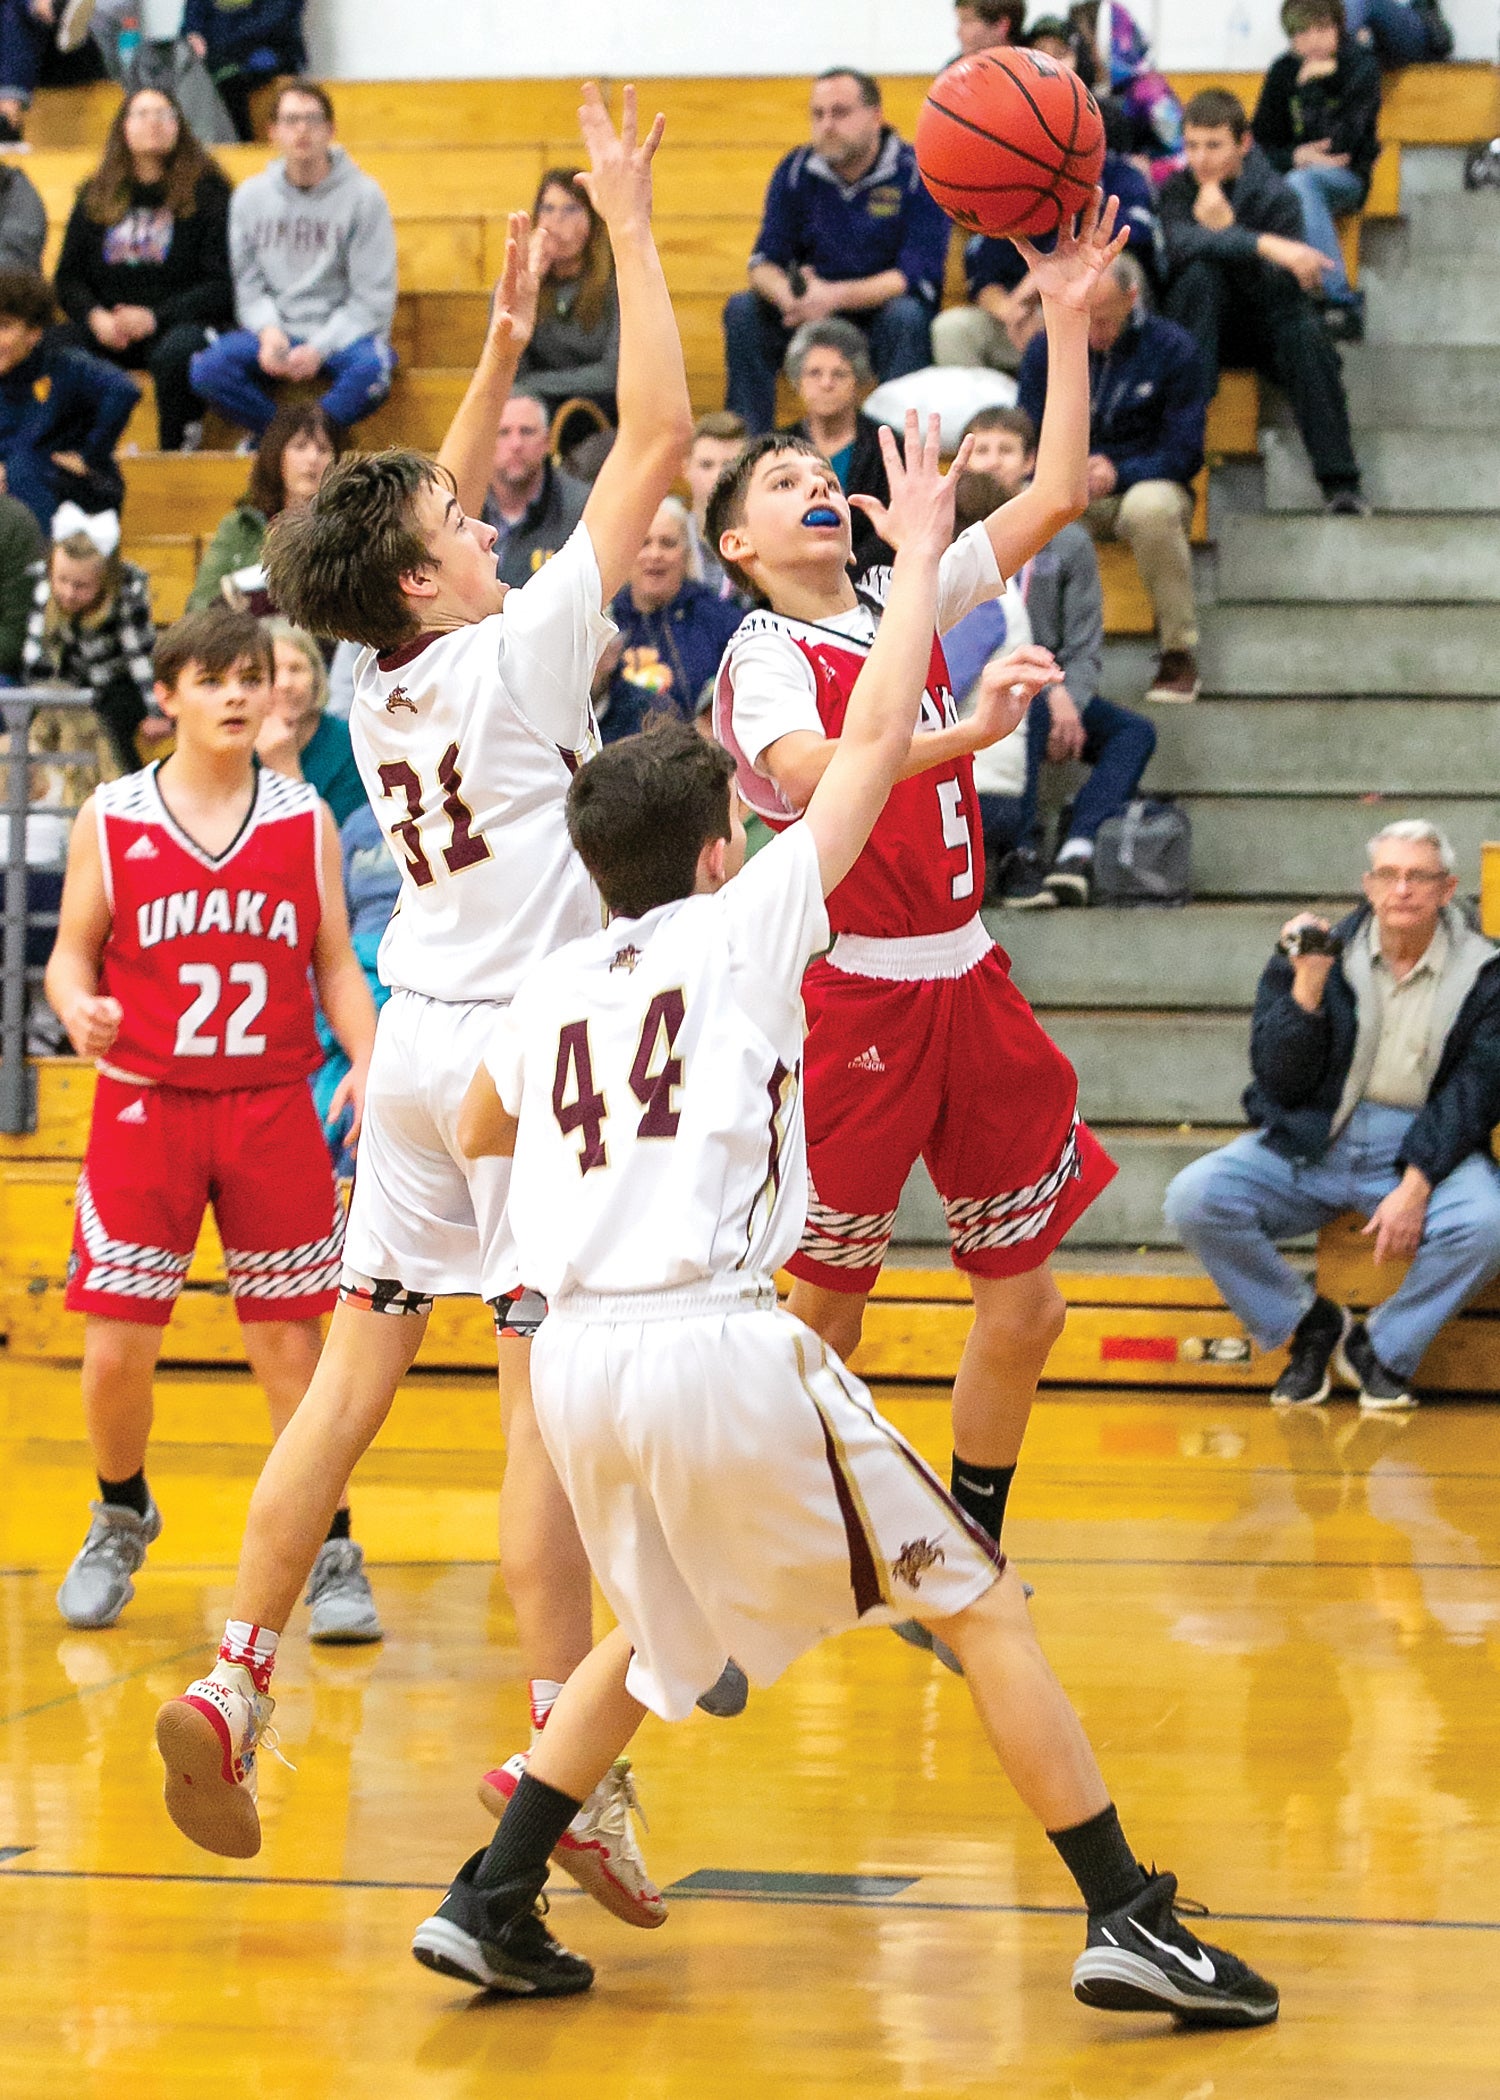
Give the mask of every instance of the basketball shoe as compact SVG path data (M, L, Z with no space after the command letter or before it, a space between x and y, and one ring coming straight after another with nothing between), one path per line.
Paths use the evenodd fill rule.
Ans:
M361 1545L351 1538L328 1539L320 1549L309 1578L304 1600L311 1608L309 1637L313 1642L330 1645L354 1645L378 1642L384 1637L364 1564Z
M659 1889L650 1880L631 1822L632 1813L645 1823L627 1758L621 1758L586 1800L552 1854L553 1862L616 1918L641 1928L654 1928L664 1923L668 1909ZM480 1801L498 1821L528 1764L527 1753L518 1753L483 1777L478 1788Z
M1176 1877L1154 1871L1145 1887L1126 1907L1089 1918L1087 1946L1073 1967L1073 1991L1080 2002L1100 2009L1168 2013L1183 2026L1237 2027L1267 2025L1279 2016L1279 1995L1275 1987L1231 1953L1198 1940L1176 1914L1191 1907L1178 1901Z
M417 1929L412 1942L413 1956L425 1967L481 1988L511 1995L549 1997L585 1992L595 1979L592 1964L561 1946L545 1924L546 1896L522 1898L522 1907L505 1917L506 1891L476 1888L475 1875L486 1854L481 1849L464 1864L438 1910Z
M160 1535L163 1521L153 1501L144 1518L130 1508L100 1500L91 1504L92 1520L86 1540L70 1566L57 1595L58 1608L69 1625L79 1629L101 1629L113 1625L134 1595L133 1575L142 1567L148 1548Z
M176 1827L203 1849L224 1857L247 1858L258 1854L261 1842L257 1803L257 1748L266 1738L274 1700L257 1690L247 1669L221 1660L209 1676L196 1681L158 1711L155 1739L166 1769L165 1806Z

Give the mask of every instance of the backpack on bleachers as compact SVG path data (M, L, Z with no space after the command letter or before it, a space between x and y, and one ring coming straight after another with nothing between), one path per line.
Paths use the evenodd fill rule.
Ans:
M1183 907L1191 898L1191 826L1187 814L1171 801L1156 799L1133 800L1121 816L1105 820L1096 836L1093 869L1093 895L1098 905Z

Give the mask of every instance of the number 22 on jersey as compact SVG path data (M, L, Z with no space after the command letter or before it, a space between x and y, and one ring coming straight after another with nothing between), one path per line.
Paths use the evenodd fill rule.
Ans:
M653 996L643 1021L629 1077L630 1090L643 1110L635 1129L638 1138L672 1139L678 1134L680 1116L673 1097L685 1078L682 1059L674 1053L685 1016L684 992L675 988ZM564 1137L580 1131L584 1140L578 1156L581 1174L609 1165L605 1129L609 1116L607 1100L595 1081L588 1020L567 1023L560 1029L552 1090L552 1112Z

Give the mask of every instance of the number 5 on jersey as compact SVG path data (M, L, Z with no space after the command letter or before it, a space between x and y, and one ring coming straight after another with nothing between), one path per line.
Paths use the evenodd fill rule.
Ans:
M674 1050L685 1016L685 1000L680 988L654 995L643 1022L630 1074L630 1088L643 1110L635 1131L639 1138L676 1138L681 1118L672 1098L683 1083L683 1063ZM560 1030L552 1093L553 1116L565 1137L578 1130L584 1134L578 1164L582 1174L609 1165L604 1132L609 1113L606 1099L595 1083L587 1020L568 1023Z

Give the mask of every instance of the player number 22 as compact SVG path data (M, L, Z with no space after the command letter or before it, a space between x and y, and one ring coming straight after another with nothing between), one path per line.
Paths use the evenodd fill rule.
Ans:
M178 1057L205 1057L219 1054L219 1036L199 1032L203 1024L213 1016L221 1000L222 987L220 970L210 964L185 964L179 967L179 983L196 994L178 1021L174 1053ZM267 1002L268 984L267 967L256 961L231 965L227 980L232 987L244 987L244 996L226 1017L222 1052L227 1056L260 1056L266 1051L267 1036L250 1032L250 1026L261 1014Z
M952 850L963 850L965 857L964 869L952 878L951 895L954 902L961 901L973 895L975 886L973 854L970 830L964 806L962 785L957 779L937 781L936 788L942 819L943 843Z
M672 1098L683 1082L683 1063L674 1050L685 1016L685 1001L680 989L655 994L644 1019L630 1075L631 1090L644 1110L636 1127L639 1138L675 1138L681 1118ZM565 1137L579 1130L584 1135L578 1163L582 1174L609 1164L604 1129L609 1114L606 1099L594 1079L587 1020L566 1024L560 1031L552 1095L554 1116Z
M449 746L438 767L438 785L443 789L442 808L450 824L450 839L441 856L452 874L492 858L488 839L473 831L473 813L461 797L462 778L457 765L459 749L456 741ZM423 847L419 829L424 810L424 788L420 777L406 760L380 765L379 774L385 797L404 795L407 816L392 827L405 847L405 865L417 887L428 886L436 875Z

